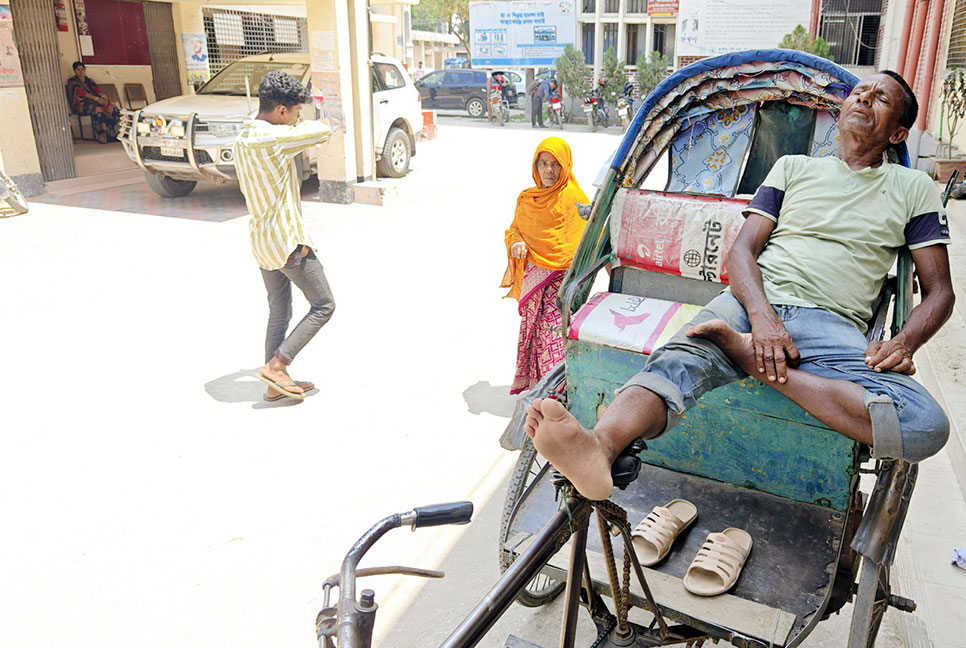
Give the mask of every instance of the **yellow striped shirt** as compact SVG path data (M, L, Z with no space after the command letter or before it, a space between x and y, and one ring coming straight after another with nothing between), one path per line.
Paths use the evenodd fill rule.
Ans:
M281 269L298 245L306 245L314 249L310 236L303 226L299 179L296 172L295 158L304 150L325 141L331 133L330 127L319 121L304 121L295 126L277 125L261 120L252 120L245 123L234 145L234 157L239 183L251 216L250 226L252 250L258 265L267 270Z

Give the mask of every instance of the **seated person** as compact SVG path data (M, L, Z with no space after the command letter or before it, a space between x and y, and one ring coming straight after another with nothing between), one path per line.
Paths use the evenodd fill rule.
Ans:
M844 102L839 115L840 147L836 157L784 156L777 161L744 213L746 220L728 256L730 290L715 298L665 345L650 355L643 370L625 384L592 430L586 430L556 400L536 400L528 411L526 429L538 451L589 500L607 499L612 493L611 464L635 438L652 439L671 429L704 392L754 374L832 429L872 447L874 457L918 462L940 451L948 438L949 422L941 407L911 375L915 372L913 354L940 329L952 312L954 301L947 250L948 227L940 196L928 175L886 161L886 149L904 142L919 110L912 90L898 74L886 70L861 80ZM868 343L864 335L873 303L900 247L910 247L923 295L898 335L886 341Z
M67 81L66 88L68 98L72 112L78 115L90 115L95 138L100 142L116 141L120 116L118 108L110 103L108 99L94 81L86 76L86 67L82 62L78 61L73 64L74 76Z

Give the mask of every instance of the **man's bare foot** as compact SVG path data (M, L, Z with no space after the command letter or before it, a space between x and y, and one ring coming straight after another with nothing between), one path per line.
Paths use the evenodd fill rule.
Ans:
M580 494L591 500L603 500L609 498L613 490L611 471L612 460L600 438L592 431L587 430L557 401L550 399L537 399L528 409L525 429L539 453L570 481Z
M687 337L699 337L708 339L721 349L736 365L750 375L758 374L755 364L755 353L751 335L739 333L722 320L715 319L690 327L686 332Z

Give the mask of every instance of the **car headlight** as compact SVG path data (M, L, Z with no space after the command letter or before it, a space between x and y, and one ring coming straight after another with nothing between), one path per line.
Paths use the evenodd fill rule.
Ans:
M151 127L151 123L146 121L142 121L137 123L137 130L138 134L145 135L150 133Z
M172 124L168 130L168 134L176 138L183 138L185 134L185 129L183 125L177 124Z
M232 137L237 136L240 131L240 124L232 122L209 122L209 132L213 135L219 137Z

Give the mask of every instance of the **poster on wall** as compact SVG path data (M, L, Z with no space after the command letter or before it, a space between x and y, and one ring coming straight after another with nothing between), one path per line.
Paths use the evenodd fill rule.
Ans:
M22 71L14 36L12 17L10 7L0 4L0 88L24 86Z
M678 15L679 5L678 0L648 0L647 5L647 15L654 17L672 17Z
M54 10L57 27L59 32L68 32L68 27L67 12L65 0L53 0Z
M90 34L85 3L84 0L73 0L79 46L81 56L94 56L93 40Z
M210 71L206 39L204 34L198 33L194 34L181 34L187 81L190 85L200 82L207 82L210 78Z
M809 26L812 3L796 0L770 0L767 4L757 0L679 0L676 54L684 56L710 56L751 49L776 48L784 35L791 32L797 25Z
M575 4L573 0L494 2L470 2L469 7L472 44L472 57L474 66L508 66L531 67L551 65L563 54L566 45L574 45L576 32Z

